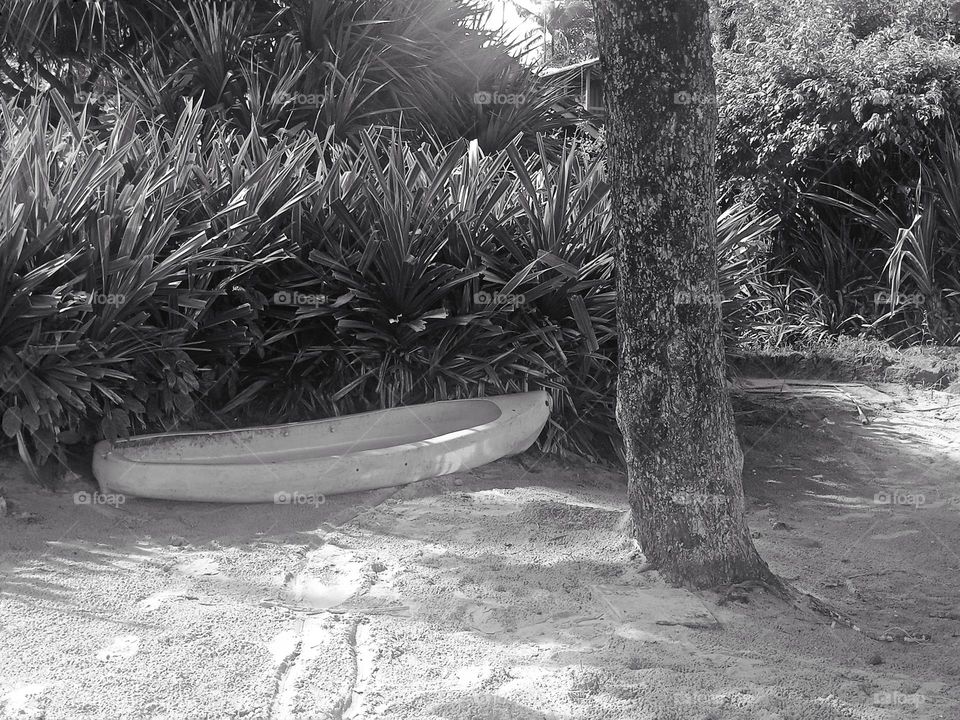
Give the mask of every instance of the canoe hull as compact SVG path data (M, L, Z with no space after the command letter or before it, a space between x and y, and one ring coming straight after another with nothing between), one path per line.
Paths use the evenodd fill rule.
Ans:
M312 422L222 432L165 434L99 442L94 449L93 468L102 492L157 499L209 502L258 503L322 502L323 496L397 486L476 467L528 449L536 440L549 417L551 402L548 393L538 391L476 400L440 402ZM424 438L417 434L418 425L428 426L439 424L436 433ZM397 429L406 425L414 429L405 434ZM383 428L382 439L377 442L376 429ZM351 446L368 448L350 453ZM389 444L399 437L399 444Z

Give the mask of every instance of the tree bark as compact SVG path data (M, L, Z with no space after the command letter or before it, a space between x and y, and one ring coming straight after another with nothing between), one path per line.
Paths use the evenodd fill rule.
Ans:
M717 117L708 0L594 0L608 105L607 138L614 221L617 232L617 284L620 361L616 418L625 440L629 498L636 536L648 561L670 582L700 588L754 579L779 584L755 549L745 519L741 480L742 454L734 431L731 405L726 393L716 252L715 152Z

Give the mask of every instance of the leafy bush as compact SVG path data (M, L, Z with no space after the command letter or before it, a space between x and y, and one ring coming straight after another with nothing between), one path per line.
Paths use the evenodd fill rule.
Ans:
M255 130L217 129L208 122L210 112L189 101L171 131L130 108L106 139L84 114L77 122L54 91L23 113L4 105L0 210L0 339L0 415L5 434L16 439L25 460L38 464L70 442L200 424L321 417L401 404L548 388L557 406L542 448L605 459L621 451L614 415L617 341L612 230L602 159L591 159L574 141L556 153L539 137L534 155L514 144L487 154L476 141L437 145L409 142L399 130L359 130L351 143L303 131L268 142ZM719 218L722 284L730 326L745 322L742 305L773 223L747 207L736 206ZM55 104L65 113L55 124L48 115Z
M202 110L188 105L169 137L138 125L131 111L103 143L88 126L65 119L48 131L50 102L45 100L21 115L3 107L5 141L0 166L0 308L0 335L4 343L0 359L0 414L5 435L16 438L23 459L42 461L63 442L96 435L114 436L149 427L171 426L192 413L209 388L209 378L217 376L249 346L249 307L216 302L255 263L269 263L285 241L279 220L290 206L317 186L293 159L304 155L308 141L270 150L248 143L237 153L229 137L201 136ZM65 109L64 101L54 94L51 99Z
M228 125L246 134L255 127L264 138L305 129L342 140L369 126L400 127L414 138L452 142L461 138L478 140L485 152L502 149L520 134L535 152L534 136L569 126L576 120L556 109L562 91L556 81L542 81L481 23L483 8L461 0L245 0L227 3L187 0L164 3L116 3L107 13L99 4L14 0L0 8L0 52L11 59L0 72L0 94L25 107L48 85L59 91L73 111L85 110L108 128L114 124L119 107L135 103L143 114L171 129L189 99L209 110L208 122Z
M770 0L721 0L717 53L720 116L718 170L725 196L753 200L780 219L764 283L755 286L759 301L768 307L752 334L882 333L916 341L923 337L949 341L954 335L942 327L937 332L919 328L925 317L942 317L934 325L945 323L950 309L901 309L895 319L873 299L890 282L883 279L893 253L909 261L926 253L902 244L917 234L898 234L861 220L847 202L852 192L862 207L876 207L905 220L896 226L907 230L915 204L912 190L924 169L938 165L943 137L960 108L960 49L951 33L957 29L944 23L944 10L917 1L849 0L774 2ZM950 233L947 226L935 232Z
M886 283L876 295L875 304L881 307L883 312L873 325L886 327L898 342L960 343L960 250L956 242L960 232L960 143L952 127L938 144L935 159L921 168L920 180L911 194L912 203L906 214L889 205L879 205L849 190L844 191L845 200L828 195L812 195L817 202L844 210L884 240L883 273Z
M536 385L553 389L558 410L544 443L545 449L572 450L598 458L611 453L615 342L612 241L600 164L589 164L575 147L565 149L556 163L544 147L536 157L527 158L514 147L486 156L476 143L458 143L439 149L405 143L392 134L360 133L360 148L341 147L331 183L303 203L296 264L252 277L258 296L300 297L310 301L299 307L273 307L278 321L265 329L256 359L242 365L241 391L226 408L254 407L272 417L331 415L409 403L521 391Z
M718 164L721 177L729 184L749 184L769 205L784 208L797 201L796 193L809 189L820 179L844 185L853 182L878 199L884 191L877 185L889 174L895 182L909 177L912 156L924 150L942 130L946 116L960 109L960 47L919 33L916 25L908 25L900 16L868 35L859 37L841 13L818 9L816 14L770 21L763 38L740 38L717 55L721 117Z

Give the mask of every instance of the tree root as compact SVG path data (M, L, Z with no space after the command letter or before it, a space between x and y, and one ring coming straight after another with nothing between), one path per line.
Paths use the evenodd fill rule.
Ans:
M821 599L790 584L773 574L773 583L766 579L752 579L737 583L718 586L712 589L722 595L717 604L724 605L733 601L741 603L752 590L761 589L780 600L800 611L809 610L830 620L831 625L840 625L857 632L877 642L891 642L899 637L889 630L882 633L877 633L861 627L851 618L837 610ZM930 639L926 636L913 636L905 635L904 642L924 642Z

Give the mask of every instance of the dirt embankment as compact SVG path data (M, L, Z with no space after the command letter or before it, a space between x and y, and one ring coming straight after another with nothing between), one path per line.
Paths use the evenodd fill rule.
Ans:
M960 394L960 347L914 347L900 350L883 343L850 339L840 340L802 348L744 349L733 351L727 357L732 376L793 378L867 382L884 382L927 387Z

